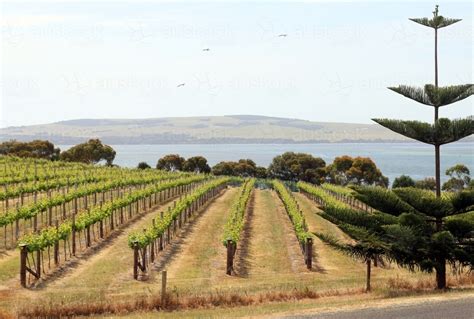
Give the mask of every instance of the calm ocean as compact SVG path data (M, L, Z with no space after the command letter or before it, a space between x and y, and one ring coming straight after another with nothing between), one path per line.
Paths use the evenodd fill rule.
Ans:
M402 174L406 174L418 179L434 175L434 147L417 143L343 143L333 144L323 143L321 144L214 144L158 145L111 145L117 153L114 163L126 167L135 167L139 162L144 161L154 167L158 159L164 155L173 153L178 154L186 158L192 156L201 155L207 158L211 166L221 161L237 160L243 158L249 158L255 161L258 165L267 167L274 157L287 151L310 153L315 156L323 158L328 164L337 156L345 155L371 157L382 171L392 182L394 178ZM442 174L450 166L460 163L467 165L474 175L474 143L455 143L441 147L441 154ZM66 145L58 146L63 150L71 147Z

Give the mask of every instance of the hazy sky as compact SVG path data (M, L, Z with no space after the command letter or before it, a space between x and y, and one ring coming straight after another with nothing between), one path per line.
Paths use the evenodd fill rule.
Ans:
M1 11L1 127L44 123L77 118L138 118L176 116L251 114L299 118L308 120L369 123L371 117L385 117L409 119L432 120L432 109L409 100L386 89L390 85L433 83L433 30L413 23L407 18L431 16L435 2L354 2L350 3L318 2L285 3L281 2L182 2L178 3L126 1L114 2L71 1L35 2L3 1ZM463 18L462 22L439 31L440 85L473 83L473 5L468 1L459 3L440 1L440 13L448 17ZM441 116L458 117L473 114L473 98L441 109Z

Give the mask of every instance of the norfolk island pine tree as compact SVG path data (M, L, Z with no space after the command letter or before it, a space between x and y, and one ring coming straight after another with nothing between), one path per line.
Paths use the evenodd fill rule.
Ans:
M473 85L469 84L448 86L442 87L438 86L438 29L444 28L462 20L447 18L439 15L438 5L433 12L433 18L412 18L410 20L427 27L433 28L435 33L434 61L435 67L435 84L427 84L422 88L403 85L396 87L390 87L391 90L417 102L434 107L434 124L415 121L409 121L386 119L372 119L377 123L395 132L405 136L434 146L435 150L435 164L436 198L441 198L440 166L440 146L446 144L457 141L474 133L474 120L472 115L466 118L453 120L445 118L439 118L439 108L465 99L473 94ZM446 270L445 263L442 262L436 269L438 288L446 288ZM442 214L438 214L435 221L437 231L441 233L443 226L443 218Z

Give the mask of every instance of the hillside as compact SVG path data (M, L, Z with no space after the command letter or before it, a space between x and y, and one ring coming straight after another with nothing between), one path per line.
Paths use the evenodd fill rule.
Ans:
M0 140L16 139L20 140L47 139L57 144L71 144L81 142L89 138L99 138L109 144L178 144L235 143L239 144L254 143L304 143L327 142L393 142L406 141L405 138L378 125L370 124L336 123L314 122L304 120L250 115L231 115L227 116L189 117L138 119L83 119L63 121L49 124L15 127L11 127L0 129Z

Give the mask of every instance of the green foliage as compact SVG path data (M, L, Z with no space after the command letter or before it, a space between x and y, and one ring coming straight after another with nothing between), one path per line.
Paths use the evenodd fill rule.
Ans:
M401 85L397 87L389 87L389 89L406 97L423 104L431 106L439 107L451 104L467 98L472 95L474 91L474 87L472 84L458 85L442 87L437 87L431 84L426 84L424 88L405 86L407 85Z
M150 185L144 189L138 190L103 205L101 207L97 206L88 211L78 214L75 220L75 230L80 231L110 216L116 210L129 205L155 193L171 188L199 181L204 178L196 176L179 179L161 184ZM19 240L19 245L26 245L29 252L46 249L45 248L53 246L57 241L67 239L72 231L72 220L67 220L60 225L58 229L54 227L49 227L42 230L37 234L26 235Z
M471 210L474 210L474 189L470 189L457 193L451 197L452 204L454 208L454 210L458 212L458 213L462 213L467 212Z
M418 269L429 272L440 269L445 261L458 265L474 267L474 252L470 246L466 244L474 240L474 217L472 220L470 213L462 214L474 208L474 191L465 190L459 193L444 194L439 198L432 192L411 187L405 188L397 188L392 191L367 187L354 187L356 193L356 198L369 203L386 214L398 216L398 221L387 219L387 223L375 224L378 228L373 227L375 221L368 221L364 223L364 227L376 232L387 245L386 254L390 259L411 270ZM359 225L342 214L338 215L332 214L333 219ZM377 206L373 203L382 203Z
M138 169L148 169L152 167L147 163L145 162L140 162L137 166Z
M310 233L308 233L306 223L303 215L299 208L298 204L293 196L282 182L277 180L273 180L272 183L273 187L278 194L283 203L288 214L291 220L297 237L300 243L305 243L307 238L311 237Z
M395 179L392 185L392 188L412 187L415 187L415 182L410 176L404 175L402 175L396 178Z
M434 191L436 190L436 182L435 178L431 177L426 177L428 178L423 178L425 179L415 181L415 186L413 186L420 189L424 189Z
M39 158L51 160L57 160L59 157L60 149L55 147L51 142L44 140L34 140L30 142L22 142L14 140L10 140L0 144L0 155L35 158Z
M183 167L183 171L185 171L197 173L210 173L211 169L207 162L207 159L201 156L195 156L189 158L184 162Z
M426 18L410 18L410 20L419 24L435 29L439 29L461 21L461 19L458 19L446 18L442 16L438 15L438 5L436 5L435 10L434 12L433 10L433 18L431 19L424 17Z
M250 159L241 159L237 162L229 161L223 161L216 164L212 169L212 174L219 176L223 175L230 176L237 176L246 178L249 177L256 177L261 176L266 177L266 169L262 167L257 167L255 162Z
M331 165L326 168L328 181L333 184L346 185L350 184L367 185L377 185L387 187L389 182L387 177L385 177L370 158L366 157L357 157L353 158L349 156L345 155L340 157L336 157Z
M95 164L105 159L107 165L112 165L114 159L116 154L115 150L111 147L102 143L99 139L91 139L84 143L74 146L66 151L63 151L60 155L60 159L64 161L76 162L80 162L88 164Z
M297 184L298 188L303 191L316 197L322 202L323 202L325 207L334 207L343 209L347 208L351 208L346 204L338 200L332 196L326 191L321 187L316 186L305 182L298 182Z
M414 188L399 188L392 191L403 201L412 207L417 211L427 216L442 218L447 216L454 212L454 209L450 199L443 197L438 197L431 191Z
M240 238L244 224L244 218L247 206L249 200L256 181L254 178L246 180L240 190L239 196L232 206L229 218L226 224L224 229L223 244L227 247L227 241L230 240L236 245Z
M343 208L331 205L327 205L324 209L324 213L322 213L322 216L327 219L339 225L340 223L349 224L355 226L362 227L368 230L375 232L380 232L382 231L381 227L384 225L393 224L398 221L397 217L379 212L369 213L363 211L359 211L349 208ZM326 218L327 216L331 218Z
M322 185L321 183L321 188L331 191L335 193L343 195L348 197L352 197L354 192L351 188L346 187L329 183L323 183Z
M474 118L472 116L462 119L451 120L446 118L441 118L434 124L426 123L418 121L391 120L389 119L372 119L373 121L397 133L424 143L435 145L441 145L457 141L474 133Z
M185 162L185 159L177 154L168 154L158 160L156 167L158 169L160 169L168 171L181 171Z
M329 234L315 233L315 235L327 244L340 251L348 255L365 261L374 260L380 260L386 248L386 244L377 237L377 236L366 231L364 229L345 224L341 224L341 228L346 232L352 234L352 239L359 238L352 243L342 243L333 236Z
M4 200L8 198L13 198L23 194L45 191L51 190L66 186L80 185L84 184L95 183L106 180L109 176L81 176L69 179L68 177L64 178L60 177L50 180L51 179L46 180L36 181L18 184L3 188L3 190L0 190L0 200Z
M325 171L325 167L326 163L323 159L314 157L310 154L289 152L285 152L285 153L274 158L268 169L268 177L289 181L304 181L319 184L323 182L326 174Z
M371 186L351 186L356 192L354 196L360 201L377 210L393 215L397 216L405 212L412 212L413 208L409 205L401 200L395 193L387 189L381 187Z
M185 196L177 202L175 207L165 213L162 219L160 219L152 226L142 232L131 233L128 238L128 244L130 248L137 246L141 248L147 247L152 242L156 239L161 236L177 217L201 197L213 189L223 184L228 183L231 179L227 177L224 177L212 180L198 187L191 193Z
M102 192L119 187L146 184L152 183L166 179L167 179L171 176L165 174L155 175L139 177L121 178L89 185L84 185L66 194L60 194L53 196L50 198L45 198L33 204L21 206L18 209L14 208L8 211L4 214L0 215L0 227L8 225L18 220L24 219L25 220L32 218L42 212L45 212L48 208L57 206L71 201L84 196L93 194L98 192ZM197 180L201 180L205 177L191 177ZM174 176L179 178L179 175Z
M442 189L444 190L458 192L468 187L471 181L470 175L470 171L468 167L462 164L458 164L452 167L451 167L446 170L446 175L450 176L450 179L444 183Z

